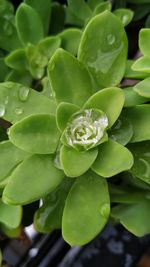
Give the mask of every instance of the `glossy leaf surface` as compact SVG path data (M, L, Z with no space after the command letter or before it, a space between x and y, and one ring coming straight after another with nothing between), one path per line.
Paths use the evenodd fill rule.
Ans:
M9 141L5 141L0 143L0 181L4 180L7 176L9 176L15 167L26 158L31 155L19 149L15 146Z
M118 143L111 140L108 140L108 142L106 142L100 145L99 148L98 155L93 165L92 166L92 170L98 174L104 177L108 178L126 170L128 170L132 167L133 163L133 157L131 153L127 148L123 146ZM117 158L116 156L117 154Z
M12 143L16 146L25 151L37 154L49 154L54 153L57 147L60 136L60 134L57 128L56 123L55 117L54 115L42 114L36 114L38 115L33 115L21 120L13 125L9 130L9 138Z
M55 112L55 102L49 99L41 94L30 88L17 83L10 82L0 83L0 117L3 117L4 119L9 121L13 123L20 120L21 119L33 114L50 114Z
M132 20L134 13L132 10L123 8L119 8L121 9L116 9L114 12L114 13L121 21L124 26L128 25Z
M138 93L139 95L143 97L150 98L150 77L149 77L145 79L140 82L134 86L134 91Z
M66 175L70 177L77 177L85 173L91 166L97 157L98 151L96 148L91 150L87 151L80 152L72 148L70 148L66 146L62 146L60 153L60 156L61 164Z
M68 121L71 116L72 115L79 110L79 107L73 104L64 102L61 102L58 106L56 112L56 119L57 125L60 131L63 131L66 127Z
M123 90L125 97L124 107L131 107L141 104L145 103L149 100L148 99L139 95L134 89L136 87L127 87L123 89Z
M56 98L57 102L69 102L77 105L82 106L87 99L91 96L92 92L92 85L91 78L88 72L82 63L81 63L74 57L69 53L62 49L58 49L50 61L48 68L50 81L53 90ZM72 78L72 73L74 74L73 77L73 81ZM61 77L60 75L61 72ZM59 80L58 78L59 75Z
M149 233L150 231L150 223L149 225L150 215L149 211L150 207L150 200L144 200L141 202L130 205L120 205L112 209L112 214L111 212L112 217L116 219L129 231L135 235L141 237L139 236L143 236Z
M9 182L6 186L3 193L3 202L14 205L23 204L27 204L39 199L52 191L57 187L64 177L64 173L60 170L59 170L54 166L52 157L49 155L34 155L29 158L25 160L15 169L10 178Z
M150 105L148 104L144 104L142 105L138 105L134 107L126 109L124 113L125 116L128 117L132 125L133 129L133 136L130 142L138 142L148 140L150 140L150 126L149 122L150 114Z
M108 11L106 11L101 14L96 16L89 22L84 31L82 36L80 45L78 55L79 60L86 64L100 87L106 87L118 85L122 78L124 74L126 62L127 52L127 41L125 32L122 24L118 18L114 15ZM101 29L98 32L97 29Z
M91 172L87 172L84 176L79 177L75 182L70 191L67 198L64 210L62 224L62 233L65 240L71 245L81 246L89 242L102 230L108 219L110 207L109 200L109 196L108 192L107 183L104 179Z
M134 157L134 164L131 170L130 170L132 174L145 182L149 184L150 184L150 152L149 154L150 142L148 141L146 142L141 142L133 144L131 144L128 146L130 150L131 150Z
M16 21L17 31L20 39L23 44L23 45L27 45L29 43L35 44L39 41L44 37L43 28L43 26L39 15L33 8L28 5L24 3L21 3L18 8L16 14Z
M139 35L139 47L141 51L144 55L144 56L149 57L150 57L150 53L149 49L150 43L150 29L141 29Z
M43 200L43 204L36 212L34 218L34 225L37 231L46 233L61 228L63 211L65 204L66 198L71 187L73 183L73 181L69 178L65 177L60 185L52 192L46 196Z
M84 108L96 108L101 110L107 115L109 123L109 128L113 125L119 116L123 107L124 101L124 94L122 90L116 87L111 87L113 88L107 88L100 91L91 96L86 103L85 102Z

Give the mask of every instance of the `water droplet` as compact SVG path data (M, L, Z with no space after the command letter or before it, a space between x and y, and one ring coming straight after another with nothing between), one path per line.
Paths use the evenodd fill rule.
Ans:
M122 17L122 21L123 25L127 25L126 24L128 21L128 15L123 15Z
M110 45L114 44L116 38L115 37L113 34L109 34L107 37L108 44Z
M3 25L3 29L6 35L9 36L13 34L13 27L10 22L6 20L4 24Z
M27 87L21 87L19 90L19 99L22 101L26 101L28 97L30 89Z
M23 109L18 107L18 108L15 109L15 114L17 115L21 115L23 113Z
M0 107L0 117L3 117L5 113L5 106L1 104Z
M101 140L104 135L105 132L108 125L108 119L105 114L101 111L94 109L87 109L80 112L75 113L71 118L67 125L65 132L65 134L68 144L73 147L80 150L85 150L89 149L93 147Z
M104 203L106 204L103 204L100 210L101 215L106 218L108 218L110 210L110 205L108 203Z

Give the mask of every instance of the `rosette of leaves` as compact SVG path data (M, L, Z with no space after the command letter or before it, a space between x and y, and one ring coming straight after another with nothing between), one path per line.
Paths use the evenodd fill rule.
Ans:
M0 143L0 184L2 192L2 201L8 205L19 206L31 203L42 198L43 204L35 214L34 223L37 230L44 232L48 232L61 227L64 239L71 245L82 245L93 239L103 228L109 218L110 210L110 201L120 203L119 197L123 199L126 191L123 187L121 196L116 189L112 188L108 178L115 178L118 173L122 177L124 171L129 171L141 179L141 175L135 174L136 160L133 166L133 155L135 155L135 143L126 148L129 142L136 143L149 140L150 136L149 126L147 124L150 112L149 104L136 105L140 101L147 102L130 94L131 89L122 91L118 86L125 73L127 57L127 39L122 22L113 14L107 11L90 19L83 32L79 46L77 58L62 49L58 49L49 61L48 74L53 97L49 98L39 92L17 83L7 82L0 84L0 116L12 124L8 131L9 140Z

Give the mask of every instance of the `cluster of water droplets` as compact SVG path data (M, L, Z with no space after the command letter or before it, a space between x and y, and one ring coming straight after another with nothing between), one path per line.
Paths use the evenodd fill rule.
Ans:
M19 99L18 104L15 108L14 111L15 114L19 116L20 115L23 113L23 109L21 103L22 102L23 102L27 101L29 94L30 89L27 87L20 87L18 90L18 94L17 98ZM9 100L12 100L11 97L12 99L11 95L9 94L10 95L6 95L4 99L3 103L0 104L0 116L1 118L4 117L5 114L7 110L7 108L9 105ZM12 92L12 95L14 97L16 97L16 90L15 89L13 94ZM13 91L13 89L11 84L10 86L12 91ZM7 88L9 88L9 84L8 83ZM20 101L20 106L19 104Z
M96 146L102 138L103 137L105 132L108 125L108 119L106 115L101 111L96 109L86 109L82 111L75 113L71 118L68 123L65 132L65 136L68 144L73 147L80 150L86 150Z

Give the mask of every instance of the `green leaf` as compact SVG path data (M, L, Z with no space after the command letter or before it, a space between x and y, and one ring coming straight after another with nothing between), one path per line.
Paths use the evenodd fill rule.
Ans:
M62 230L63 238L71 245L80 246L85 244L89 242L102 230L108 219L110 210L109 195L106 180L102 178L91 172L89 172L84 175L80 177L76 180L69 193L67 198L64 210L62 224Z
M82 106L87 99L91 96L92 92L92 83L91 78L88 72L82 63L81 63L74 57L69 53L65 51L62 49L58 49L51 59L48 67L48 71L51 85L55 95L55 97L58 103L61 102L69 102L76 105Z
M127 60L126 69L124 76L125 78L134 79L143 79L149 76L147 75L149 74L147 74L144 72L136 71L132 69L132 66L135 61L133 60Z
M0 71L1 69L0 74L0 82L2 82L6 79L5 78L7 75L9 71L9 69L6 65L4 59L5 58L0 58Z
M39 15L43 24L44 32L46 36L48 33L50 21L51 9L51 0L44 0L44 3L43 0L24 0L25 3L29 5L34 9L36 10L36 11Z
M150 184L150 154L149 152L150 142L146 141L148 142L143 142L132 144L131 144L128 146L130 150L131 150L134 157L134 164L131 170L130 170L132 174L145 182L149 184Z
M50 27L49 33L53 35L54 35L60 32L64 29L65 17L65 11L66 7L63 5L57 2L52 2L51 16Z
M148 102L148 99L139 95L139 94L135 92L134 87L127 87L123 89L123 90L125 96L125 100L124 107L131 107L141 104Z
M90 8L87 3L83 0L67 0L69 8L73 14L74 14L80 19L84 21L86 21L86 19L88 19L91 15L92 17L92 12Z
M77 177L85 173L91 166L97 157L98 151L96 148L91 150L87 151L80 152L74 149L63 145L61 148L60 153L60 158L61 164L66 175L70 177Z
M9 128L9 133L8 131L10 141L16 146L25 151L37 154L50 154L55 152L59 141L60 135L60 134L57 128L56 123L55 116L51 114L35 114L37 115L32 115L19 121Z
M32 83L33 78L32 77L30 73L28 72L30 71L24 71L26 70L22 71L13 70L9 72L5 79L5 81L9 81L17 83L19 83L25 86L29 86L30 87Z
M118 85L122 79L125 71L127 55L127 40L125 32L122 24L118 18L107 10L99 15L95 16L88 24L85 29L82 36L79 48L78 56L79 60L83 62L84 64L88 66L89 70L92 74L96 81L100 87L106 87ZM98 32L97 29L101 29Z
M17 83L10 82L6 82L4 83L0 83L0 116L9 121L13 123L30 115L35 114L50 114L55 112L55 105L54 101L51 100L41 94L30 88Z
M131 143L143 141L148 140L150 140L150 126L149 122L150 114L150 105L148 104L144 104L142 105L138 105L134 107L126 109L123 114L130 120L133 128L133 136L131 140L130 141Z
M134 13L132 10L123 8L119 8L121 9L116 9L114 12L114 13L121 21L124 26L126 26L132 21Z
M72 12L68 6L66 6L65 11L65 24L69 25L73 25L73 27L80 27L80 28L84 27L84 21L82 20L78 17L77 16L74 12L73 14Z
M150 53L149 49L150 45L150 29L141 29L139 35L139 47L141 51L144 55L144 56L149 57L150 57Z
M108 178L126 170L128 170L132 167L133 163L133 157L130 151L125 147L116 142L113 141L110 139L106 142L100 145L99 148L98 155L93 165L92 166L92 170L97 173L97 174L102 176ZM117 158L116 156L117 154Z
M14 206L8 205L2 202L1 198L0 200L0 223L1 223L7 227L10 228L16 228L20 225L22 216L22 207L20 206Z
M26 158L31 155L19 149L15 146L9 141L5 141L0 143L0 181L4 180L4 179L10 175L14 168Z
M134 91L136 92L141 96L146 98L150 98L150 85L149 87L150 83L150 77L149 77L145 79L140 82L133 87Z
M141 57L135 61L133 65L132 64L132 69L135 71L145 72L146 73L150 73L150 57L143 56Z
M52 192L46 196L43 200L43 204L36 212L34 218L34 223L35 229L39 232L48 233L53 231L53 230L61 228L63 211L65 204L66 198L71 187L74 181L69 178L65 177L60 185Z
M126 145L131 139L133 135L133 130L131 122L125 117L121 116L116 122L110 130L109 133L109 137L115 141L123 145Z
M22 45L18 37L17 31L12 18L12 20L5 19L7 18L0 17L0 26L1 24L0 31L0 48L10 52L18 48L22 47Z
M39 199L52 191L57 187L64 177L64 173L60 170L59 170L54 166L52 157L49 155L34 155L29 158L25 160L15 169L10 178L9 182L6 186L3 192L3 201L8 204L16 205L20 204L21 205L27 204Z
M72 115L79 110L79 107L73 104L64 102L61 102L58 106L56 112L56 122L58 127L60 131L63 131L66 127L68 121L71 116Z
M124 95L123 90L120 89L116 87L111 87L113 88L107 88L100 91L91 96L87 101L84 106L84 108L94 108L102 110L107 116L108 118L109 124L109 128L113 125L119 116L123 107L124 101Z
M99 5L99 4L104 2L104 0L89 0L87 1L89 6L93 11L95 8L97 8L95 7Z
M103 12L107 10L110 11L111 11L111 9L112 5L111 5L110 1L105 1L107 2L103 2L97 5L94 10L93 15L94 16Z
M44 36L43 30L43 26L39 15L33 8L28 5L24 3L21 3L18 8L16 14L16 25L19 38L23 45L27 45L28 43L35 44L39 42Z
M111 216L115 219L116 219L129 231L135 235L140 237L150 233L150 223L149 225L150 216L149 209L150 211L150 201L148 200L144 200L137 203L130 205L119 205L113 208L111 214Z
M58 36L49 36L51 37L47 37L40 41L38 45L37 46L38 51L44 56L45 56L49 59L50 59L56 50L56 49L60 47L61 41L60 37Z
M19 71L23 71L27 69L28 65L26 56L25 49L19 49L15 50L8 55L5 59L5 63L11 68Z
M80 41L82 33L82 31L78 29L74 28L71 28L67 29L60 33L59 35L61 39L61 47L65 50L76 56L77 54Z

